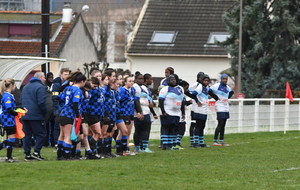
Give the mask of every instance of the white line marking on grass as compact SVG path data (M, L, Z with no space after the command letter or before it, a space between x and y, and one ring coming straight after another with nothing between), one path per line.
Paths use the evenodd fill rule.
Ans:
M300 136L296 137L288 138L277 139L265 141L258 141L261 142L269 142L278 141L282 141L287 140L296 139L300 138ZM248 144L251 142L242 142L240 143L234 143L230 145L233 145Z
M300 167L291 167L293 168L283 169L275 170L272 172L286 171L296 170L300 169Z

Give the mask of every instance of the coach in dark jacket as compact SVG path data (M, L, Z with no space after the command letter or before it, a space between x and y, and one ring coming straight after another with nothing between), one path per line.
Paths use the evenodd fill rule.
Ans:
M46 129L44 124L45 116L47 112L46 103L46 89L44 85L45 81L45 76L43 72L37 72L27 85L23 88L21 96L21 102L22 106L26 108L28 111L25 116L22 117L23 125L23 129L25 136L23 139L23 144L25 156L25 162L33 159L42 160L44 159L40 155L41 150L46 136ZM30 155L31 148L31 144L32 134L35 138L36 142L35 141L34 151L32 155Z

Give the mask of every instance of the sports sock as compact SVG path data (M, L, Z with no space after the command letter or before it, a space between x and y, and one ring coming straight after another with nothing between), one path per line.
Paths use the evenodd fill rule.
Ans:
M58 140L57 143L57 158L61 158L63 155L64 150L63 149L63 141Z
M150 141L146 140L142 140L143 148L144 149L148 148L148 142Z
M111 152L112 144L112 137L109 137L108 140L108 144L107 145L108 149L108 153L111 154L112 150Z
M194 145L198 145L199 143L199 137L200 136L196 135L194 137Z
M200 144L204 144L204 136L200 136L199 139L200 140Z
M122 152L122 148L121 150L122 144L122 140L116 140L116 150L117 154L121 154Z
M12 154L13 148L15 144L16 138L11 138L7 140L7 146L6 144L7 153L7 157L8 159L12 159Z
M179 145L180 145L182 140L183 136L179 134L177 134L176 144Z
M121 137L122 147L122 152L127 150L127 142L128 136L123 136Z
M97 149L97 153L100 155L103 154L103 150L102 152L103 148L103 139L101 138L99 138L98 143Z
M73 148L72 144L70 144L63 142L63 144L65 156L66 159L70 159L71 158L72 148Z

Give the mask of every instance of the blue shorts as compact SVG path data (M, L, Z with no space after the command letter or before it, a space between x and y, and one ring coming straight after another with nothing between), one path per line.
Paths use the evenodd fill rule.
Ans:
M171 115L165 116L167 117L161 115L160 117L161 123L161 125L174 125L178 126L179 125L180 117L178 116L169 116Z
M217 112L217 119L229 119L229 112Z
M134 124L136 125L140 125L147 122L151 122L151 119L150 114L146 114L145 116L144 114L144 119L142 120L138 119L140 118L134 117Z

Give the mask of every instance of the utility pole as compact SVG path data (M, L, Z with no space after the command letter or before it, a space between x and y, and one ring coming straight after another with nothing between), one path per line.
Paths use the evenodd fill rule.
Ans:
M49 30L50 32L50 14L49 16L50 8L50 0L42 0L41 8L42 12L41 16L42 24L42 48L41 46L42 53L41 57L49 57L50 47L49 39L50 37ZM42 72L46 73L44 74L46 75L49 71L49 63L46 63L42 65Z
M238 86L238 93L241 93L242 86L241 83L241 77L242 71L241 73L242 61L242 14L243 4L243 0L240 0L240 16L239 33L239 47L238 64L238 82L237 80Z

